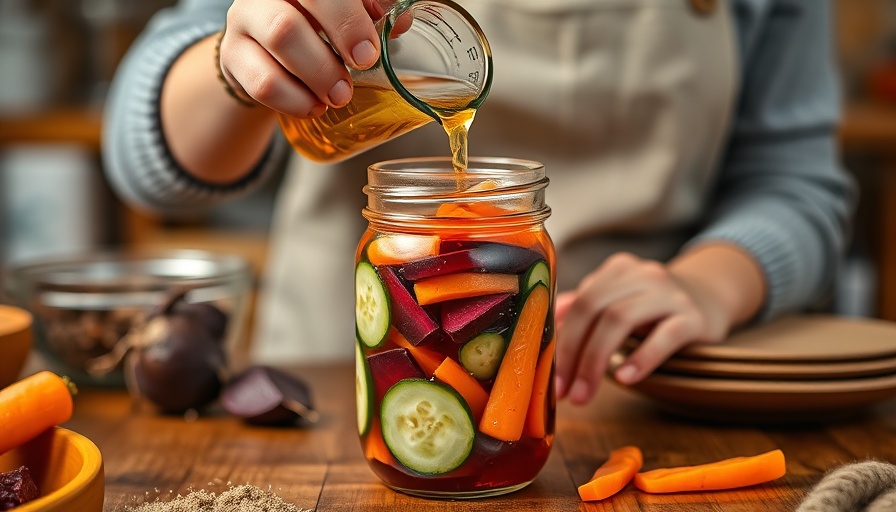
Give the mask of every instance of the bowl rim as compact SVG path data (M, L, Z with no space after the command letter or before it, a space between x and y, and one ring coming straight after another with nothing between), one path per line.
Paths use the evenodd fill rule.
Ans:
M57 426L53 428L53 436L60 436L65 439L81 453L83 462L79 471L70 481L58 489L33 500L16 507L16 512L39 512L49 506L61 504L72 497L78 495L94 482L103 471L103 464L102 455L99 449L90 439L83 435L67 428Z
M120 248L90 251L48 256L11 264L4 271L4 292L10 296L21 300L25 288L34 283L52 286L90 286L91 290L130 291L148 285L148 281L136 281L129 279L125 282L114 280L99 282L89 279L63 280L43 277L39 276L73 266L88 266L105 263L136 263L157 260L186 260L205 261L217 265L216 269L207 275L199 276L150 276L162 282L167 281L184 284L221 280L244 279L251 279L251 264L242 256L235 253L212 251L201 249L143 249L133 250Z
M0 316L4 321L0 326L0 340L20 334L21 332L29 330L32 326L33 322L33 316L31 312L21 307L0 303Z

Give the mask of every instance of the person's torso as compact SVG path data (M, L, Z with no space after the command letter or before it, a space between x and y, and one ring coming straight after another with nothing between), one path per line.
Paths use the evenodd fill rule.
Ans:
M546 199L554 212L546 225L557 246L560 288L572 285L615 245L600 242L625 233L647 234L682 229L695 221L705 207L732 113L738 63L730 13L725 2L695 2L717 4L709 13L700 12L687 0L472 0L462 3L480 23L492 47L495 73L491 92L477 114L470 131L470 154L534 159L545 164L550 182ZM352 269L356 241L367 224L359 213L365 202L366 165L380 160L416 156L448 156L448 137L438 124L432 123L335 166L316 164L296 158L285 183L275 228L275 245L259 334L264 359L283 352L321 359L351 355ZM643 249L660 257L672 243Z

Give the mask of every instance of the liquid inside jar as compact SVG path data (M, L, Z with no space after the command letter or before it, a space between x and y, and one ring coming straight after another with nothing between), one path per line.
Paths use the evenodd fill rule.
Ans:
M547 459L553 441L555 408L553 383L555 263L554 247L540 220L517 212L513 224L483 222L511 213L490 202L467 203L454 201L443 204L417 230L406 226L398 231L373 222L359 242L355 270L356 300L358 428L364 453L372 469L388 486L407 493L431 497L472 498L506 493L523 487L533 480ZM492 188L486 179L466 189L473 192Z

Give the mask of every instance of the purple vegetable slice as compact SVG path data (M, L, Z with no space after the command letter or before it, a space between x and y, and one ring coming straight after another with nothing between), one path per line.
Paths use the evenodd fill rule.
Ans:
M285 425L303 419L313 423L319 419L319 415L313 408L309 386L301 379L269 366L253 366L242 372L226 385L220 396L221 404L229 413L242 418L248 423L264 425Z
M505 317L510 318L513 312L512 294L504 293L447 301L441 305L441 322L443 331L453 341L459 344L465 342Z
M521 273L536 261L544 257L533 250L512 245L497 243L485 243L481 245L407 263L399 267L399 271L404 278L413 281L435 276L453 273L477 271L495 273Z
M421 307L408 289L404 286L393 268L388 266L384 266L377 269L388 292L392 306L392 321L395 328L412 344L417 345L441 338L441 330L433 318Z
M25 465L8 472L0 473L0 511L10 510L40 497L38 489L28 469Z
M425 376L406 348L395 348L367 356L367 362L372 381L372 386L375 399L378 404L389 388L402 379L415 378L424 378Z

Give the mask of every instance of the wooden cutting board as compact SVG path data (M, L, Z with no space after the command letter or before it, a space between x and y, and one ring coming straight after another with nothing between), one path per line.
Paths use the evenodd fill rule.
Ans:
M700 359L671 358L659 367L658 371L686 376L726 378L757 380L822 380L867 377L896 374L896 357L874 359L820 362L776 362L754 361L731 361Z
M677 353L673 358L722 361L743 361L777 363L861 361L896 357L896 323L882 320L821 315L804 315L788 317L760 326L736 332L726 342L715 345L693 345Z

